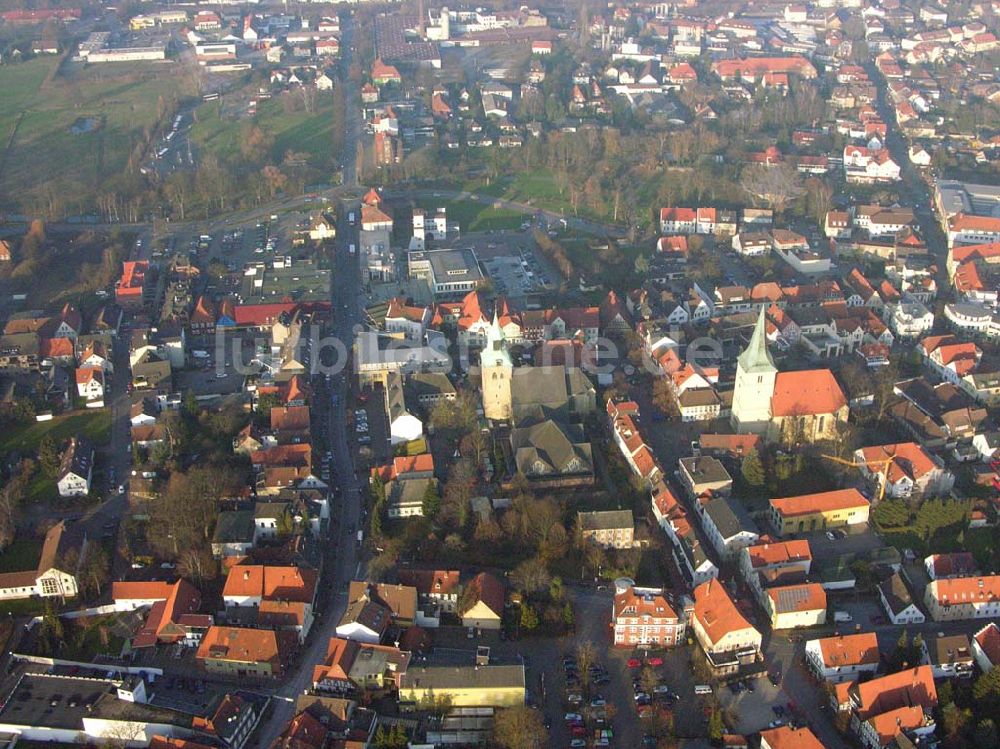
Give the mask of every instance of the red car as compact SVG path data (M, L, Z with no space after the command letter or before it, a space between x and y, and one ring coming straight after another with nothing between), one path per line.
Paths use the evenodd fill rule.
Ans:
M637 707L637 714L639 717L643 717L648 714L651 714L653 709L651 705L641 705Z
M582 725L573 725L571 728L571 734L575 737L584 737L588 734L586 728Z
M627 660L627 668L638 668L642 665L640 660L636 658L631 658Z
M656 667L662 666L664 662L662 658L657 656L653 656L655 657L648 658L646 662L648 665Z

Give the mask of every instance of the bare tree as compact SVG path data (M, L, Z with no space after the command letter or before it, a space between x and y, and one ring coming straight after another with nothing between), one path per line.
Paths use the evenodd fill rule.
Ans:
M764 204L780 215L790 203L794 202L804 191L797 172L789 165L782 163L770 166L754 165L745 168L741 175L741 188L755 201Z

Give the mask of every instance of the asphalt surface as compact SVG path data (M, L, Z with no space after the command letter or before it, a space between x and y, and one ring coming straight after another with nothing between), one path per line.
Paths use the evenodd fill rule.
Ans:
M348 437L346 411L352 371L345 369L331 376L328 386L322 391L329 399L329 435L336 481L331 481L341 490L332 503L330 531L327 542L329 563L324 566L324 587L333 591L322 608L304 647L283 683L275 692L270 714L257 728L257 746L270 746L294 715L294 700L310 687L313 667L325 657L328 642L347 606L347 590L349 582L361 574L361 546L356 542L362 509L361 494L362 488L355 474L352 447ZM351 211L358 212L357 202L343 202L340 207L331 287L334 327L333 334L347 345L354 340L354 327L361 322L361 309L358 296L361 286L358 256L349 252L349 245L359 246L358 225L351 226L347 218ZM355 186L357 177L352 143L356 143L361 130L361 113L356 92L348 91L348 136L345 140L344 175L345 186ZM344 25L342 49L351 49L353 36L353 18ZM348 58L342 61L342 80L347 80Z

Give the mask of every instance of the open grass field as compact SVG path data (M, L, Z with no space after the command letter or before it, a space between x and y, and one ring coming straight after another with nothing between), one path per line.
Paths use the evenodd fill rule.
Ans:
M27 424L8 429L0 438L0 455L4 455L15 449L24 452L34 452L43 438L48 434L58 444L72 436L82 436L99 446L110 439L111 422L110 409L105 408L72 413L56 417L50 421Z
M457 200L445 203L449 219L459 222L462 233L518 229L523 222L530 219L530 215L514 209L504 208L496 208L476 201L464 200ZM441 206L441 201L421 201L421 207L431 211Z
M317 99L315 112L309 113L302 110L287 112L278 98L259 101L255 117L235 118L224 116L219 101L202 103L195 111L195 122L191 130L191 141L202 150L214 152L221 160L240 159L240 140L245 128L253 124L274 137L273 155L280 157L288 151L307 154L311 164L321 169L332 167L332 99L328 96Z
M38 564L43 543L38 538L19 536L6 548L0 552L0 573L16 572L34 569Z
M46 83L46 79L60 59L39 57L21 64L0 66L0 89L3 93L4 105L0 114L0 129L5 143L18 117L23 114L12 148L4 161L0 178L0 193L15 204L7 207L27 209L45 199L49 190L58 193L69 212L91 210L94 197L109 187L109 180L125 172L130 153L142 141L144 131L155 128L165 105L182 94L186 79L166 66L147 66L136 72L136 67L126 65L73 70L56 76ZM86 132L73 133L71 127L84 120L91 120L96 127Z

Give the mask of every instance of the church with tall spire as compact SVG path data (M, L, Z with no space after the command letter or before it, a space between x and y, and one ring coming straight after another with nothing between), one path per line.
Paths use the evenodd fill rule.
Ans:
M761 309L747 348L739 355L731 413L731 424L738 433L757 433L769 440L793 443L836 438L841 425L846 424L849 414L847 399L830 369L821 369L780 372L776 366L768 348L766 311Z

